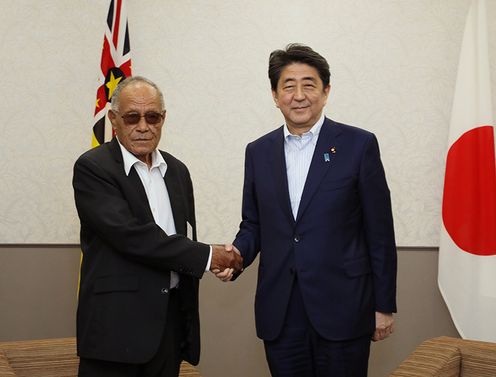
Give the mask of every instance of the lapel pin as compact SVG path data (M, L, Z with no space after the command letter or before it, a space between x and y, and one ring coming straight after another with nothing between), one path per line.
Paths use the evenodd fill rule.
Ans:
M333 155L334 154L336 153L336 147L332 146L331 148L330 146L330 151Z
M330 162L330 157L329 153L324 153L324 161L326 162Z

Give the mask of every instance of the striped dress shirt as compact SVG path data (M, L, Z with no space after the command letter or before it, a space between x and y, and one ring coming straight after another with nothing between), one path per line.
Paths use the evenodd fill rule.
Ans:
M320 131L324 121L324 115L323 113L317 122L308 132L304 133L300 136L291 134L286 126L284 126L284 146L287 174L289 194L293 216L296 219L301 198L311 162Z

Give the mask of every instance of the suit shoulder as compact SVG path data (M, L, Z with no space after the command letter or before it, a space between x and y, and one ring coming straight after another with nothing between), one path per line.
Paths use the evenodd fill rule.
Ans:
M253 141L248 144L248 147L256 147L265 145L269 143L271 143L278 138L282 138L283 136L283 126L280 127L264 135Z
M367 139L375 137L373 136L375 135L371 132L359 127L342 123L331 121L331 126L333 127L337 127L342 133L347 134L353 137L358 137Z
M99 162L111 157L111 155L109 147L109 143L108 142L88 150L79 156L76 162L76 164L79 162L86 160Z
M169 166L172 168L187 172L189 175L189 172L187 166L180 160L171 154L167 152L160 150L159 150L167 164Z

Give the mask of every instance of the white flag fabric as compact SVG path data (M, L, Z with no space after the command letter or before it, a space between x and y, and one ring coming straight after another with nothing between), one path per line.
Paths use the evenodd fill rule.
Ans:
M470 8L465 27L462 44L450 126L443 197L442 214L443 221L440 239L438 284L456 327L463 338L474 339L496 342L496 171L494 127L491 100L491 86L488 49L485 0L473 0Z

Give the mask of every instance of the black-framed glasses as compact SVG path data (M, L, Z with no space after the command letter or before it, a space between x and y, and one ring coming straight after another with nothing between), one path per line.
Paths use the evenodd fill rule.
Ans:
M144 117L147 124L154 125L158 124L164 119L165 115L165 110L161 112L149 111L144 114L141 114L137 112L130 112L120 115L126 125L135 125L139 123L142 117Z

